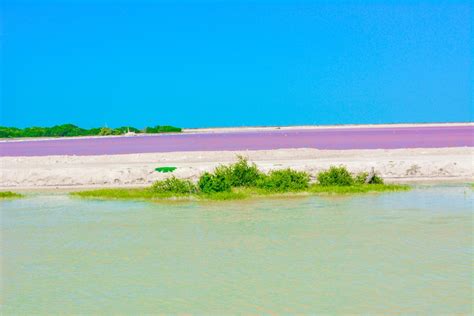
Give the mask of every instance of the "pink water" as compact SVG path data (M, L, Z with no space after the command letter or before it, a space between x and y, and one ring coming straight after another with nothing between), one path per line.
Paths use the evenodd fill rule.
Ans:
M0 142L0 156L36 156L59 155L99 155L187 151L247 150L294 148L340 149L383 149L406 148L424 148L474 146L474 126L441 126L437 127L353 128L261 131L253 132L230 132L186 134L165 134L153 136L119 137L87 138Z

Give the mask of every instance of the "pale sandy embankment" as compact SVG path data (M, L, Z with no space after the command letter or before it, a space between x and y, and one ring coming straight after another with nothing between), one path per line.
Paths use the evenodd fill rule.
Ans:
M187 128L183 129L183 133L210 133L233 132L246 132L269 131L273 131L280 130L284 131L299 130L321 130L344 129L366 129L389 128L400 128L421 127L419 128L428 127L453 127L474 126L474 123L470 122L454 122L452 123L406 123L384 124L352 124L330 125L306 125L284 126L263 126L223 127L201 128Z
M244 155L265 171L290 167L299 170L304 170L314 175L332 165L344 165L352 172L368 171L373 167L388 182L406 183L411 182L474 182L474 168L473 164L474 148L464 147L460 148L351 150L286 149L253 151L187 152L93 156L57 156L35 157L0 157L0 189L30 189L59 188L131 186L146 186L157 180L174 175L178 177L195 180L205 171L210 171L218 165L234 162L237 154ZM177 170L171 174L158 173L153 169L160 166L176 166Z

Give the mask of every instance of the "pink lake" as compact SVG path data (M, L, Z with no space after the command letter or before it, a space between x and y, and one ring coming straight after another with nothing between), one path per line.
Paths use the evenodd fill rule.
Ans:
M240 132L229 132L182 134L165 134L150 136L120 137L86 138L63 139L0 142L0 156L36 156L59 155L102 155L163 152L194 151L245 150L261 150L291 148L343 149L380 149L413 148L458 147L474 145L474 126L432 126L428 127L342 128L283 130Z

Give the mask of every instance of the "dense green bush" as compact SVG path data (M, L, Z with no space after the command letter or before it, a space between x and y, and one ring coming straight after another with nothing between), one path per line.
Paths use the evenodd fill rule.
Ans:
M101 128L99 133L98 135L102 136L113 135L113 131L112 129L107 127L102 127L104 128Z
M260 172L255 164L249 164L248 160L242 156L238 156L238 161L235 163L227 166L225 165L221 165L216 168L213 173L204 173L199 181L198 186L204 193L229 191L233 187L254 187L257 185L257 181L265 175L261 172Z
M306 172L302 172L294 170L287 168L289 169L277 170L272 171L267 175L262 176L257 182L257 186L268 191L276 192L293 191L298 191L303 190L309 187L309 176Z
M0 126L0 138L12 138L21 137L22 130L18 128L10 127L6 127Z
M154 127L146 127L145 129L145 133L162 133L177 132L181 132L182 130L182 129L177 127L171 126L162 126L158 125Z
M319 173L317 178L320 185L325 186L349 186L354 184L354 180L352 176L348 170L344 166L338 167L332 166L329 170Z
M198 182L198 187L201 192L205 193L228 192L231 190L231 185L228 174L228 170L223 167L221 168L217 168L213 174L206 172L201 176Z
M167 193L186 194L197 193L197 188L191 181L187 180L179 179L174 176L161 181L157 181L152 185L151 190L157 193Z
M40 128L43 129L45 134L44 136L53 137L61 137L80 136L87 135L87 130L72 124L65 124L61 125L57 125L49 128Z
M257 185L257 181L265 175L256 167L255 163L249 164L247 159L242 156L238 156L238 162L234 164L229 166L227 170L227 175L230 179L229 178L230 182L233 187L253 187Z

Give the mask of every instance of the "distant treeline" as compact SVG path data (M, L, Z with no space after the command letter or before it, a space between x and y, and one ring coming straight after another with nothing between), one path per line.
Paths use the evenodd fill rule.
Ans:
M147 127L141 130L131 126L127 126L116 128L103 127L99 128L84 129L72 124L65 124L49 127L28 127L23 129L12 127L6 127L0 126L0 138L10 138L33 137L62 137L85 136L95 136L118 135L122 135L128 132L141 133L160 133L181 132L183 129L172 126L162 126L158 125L154 127Z

